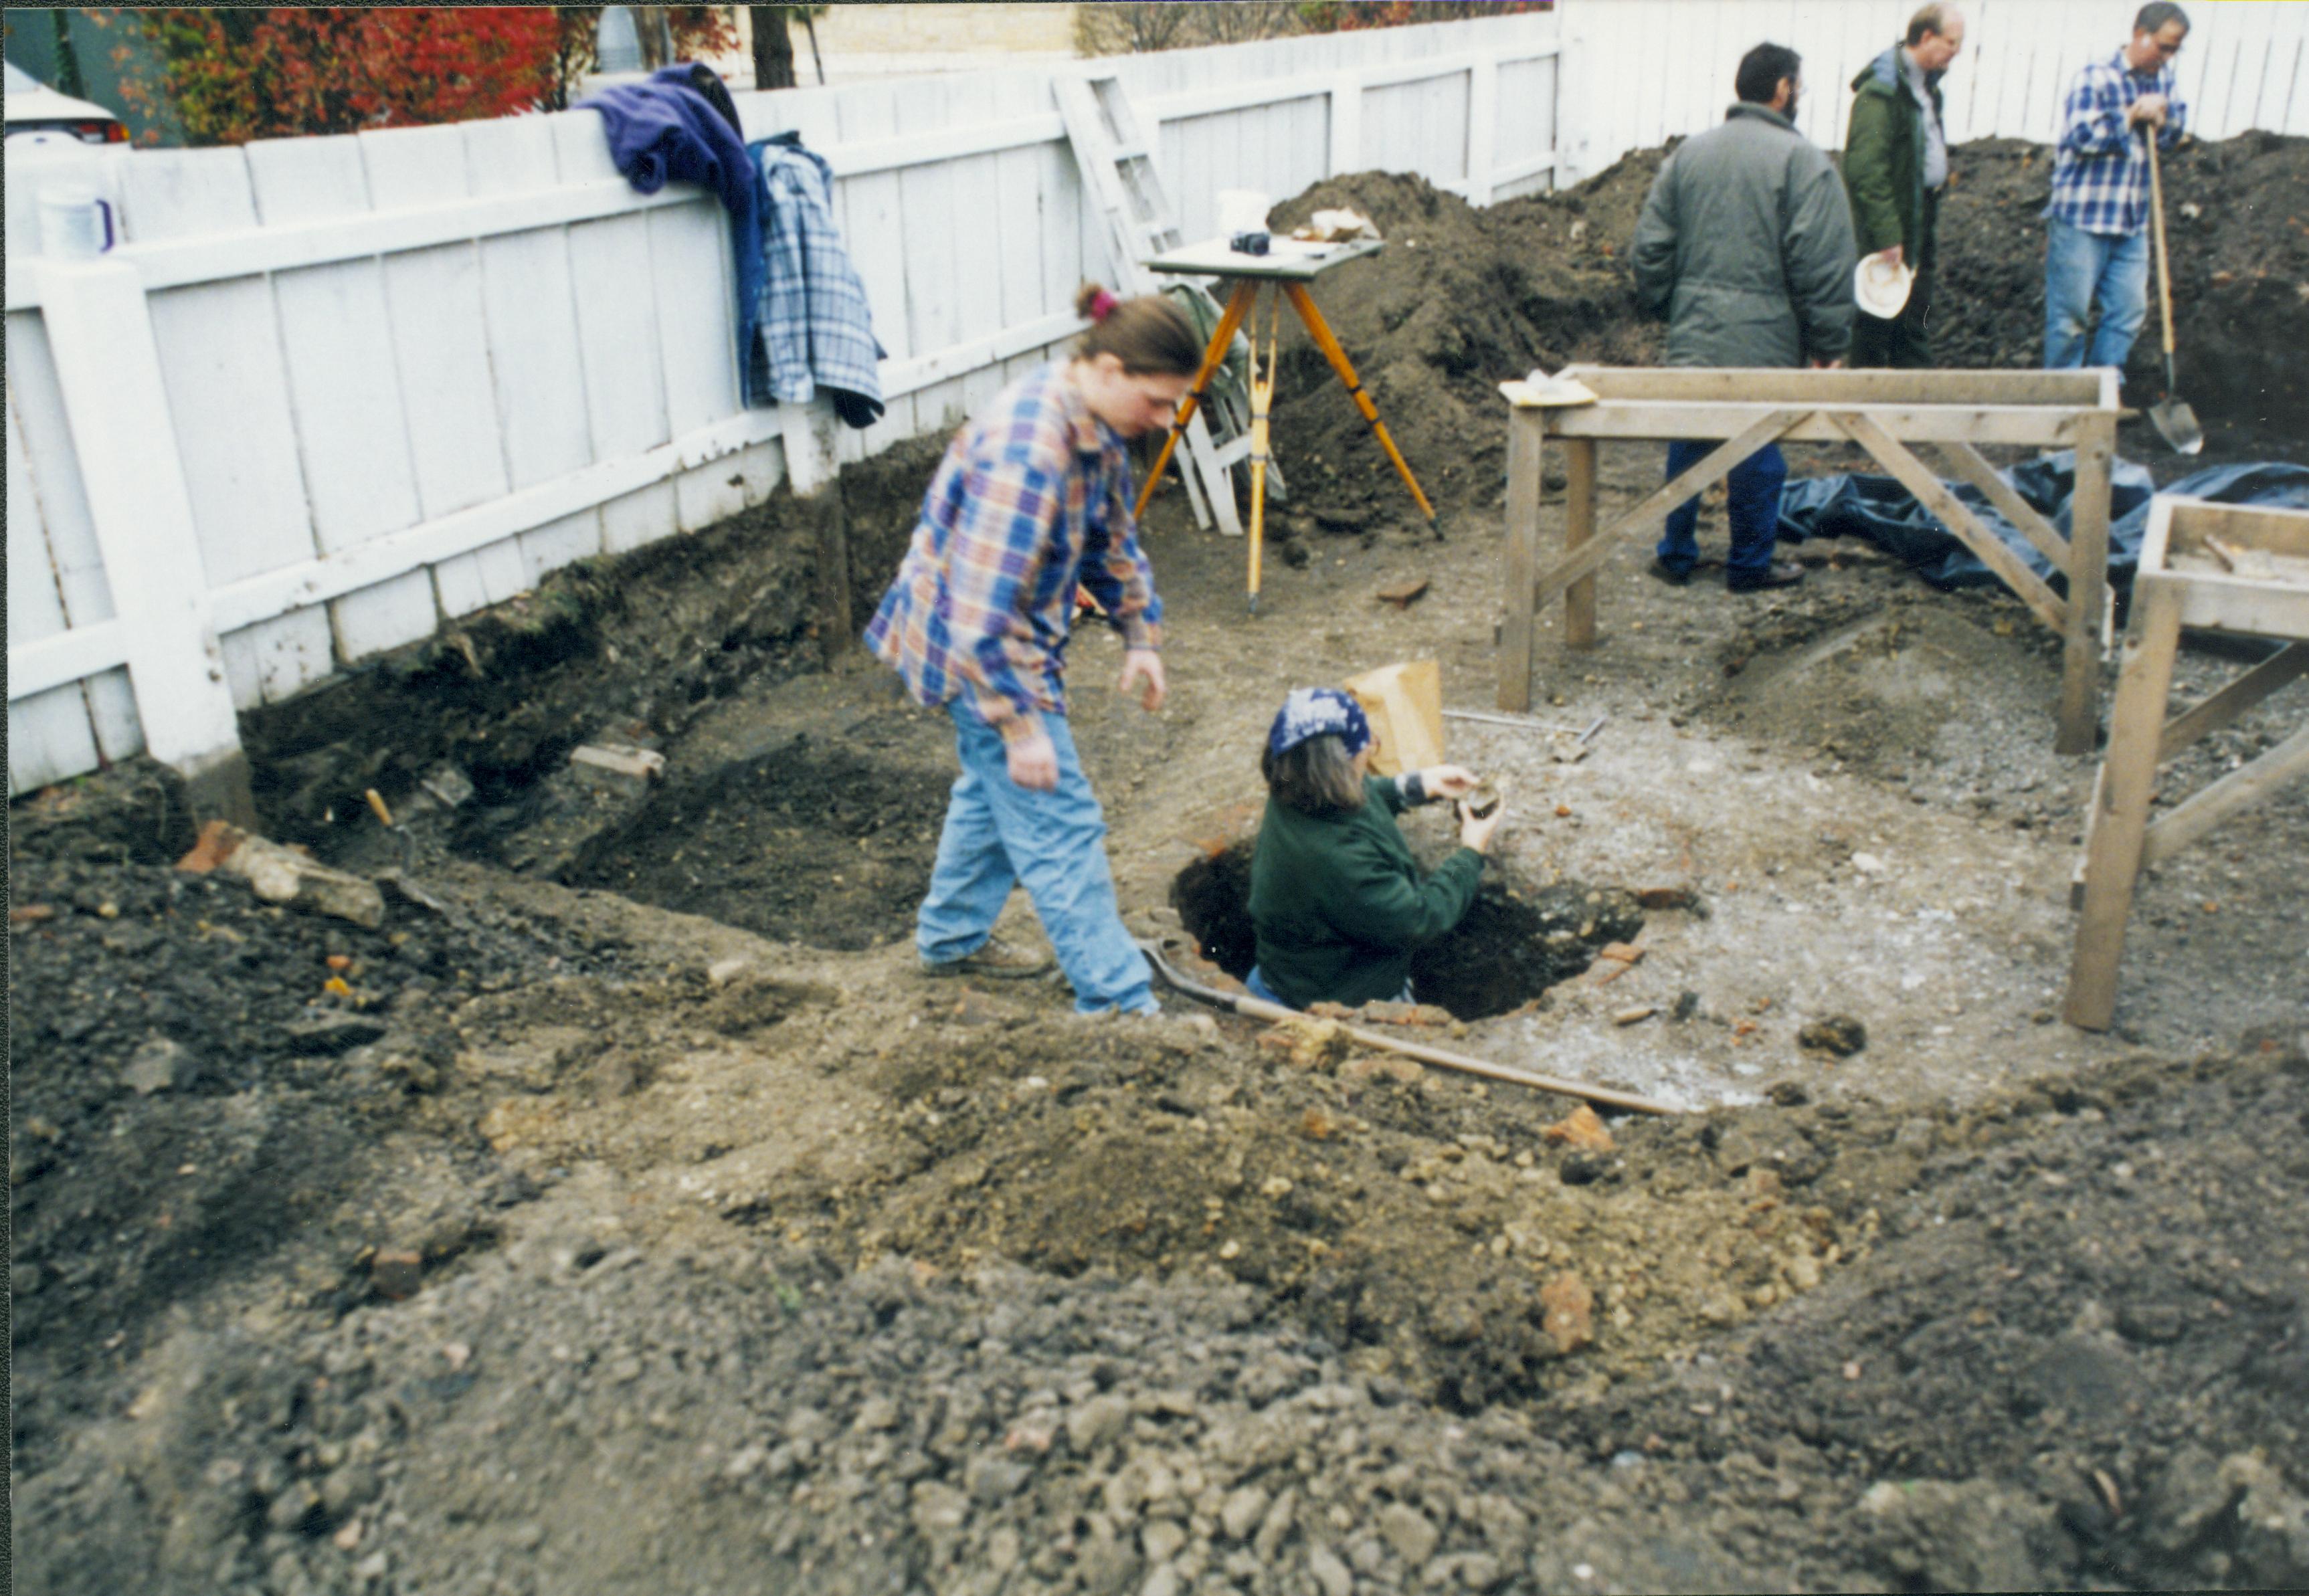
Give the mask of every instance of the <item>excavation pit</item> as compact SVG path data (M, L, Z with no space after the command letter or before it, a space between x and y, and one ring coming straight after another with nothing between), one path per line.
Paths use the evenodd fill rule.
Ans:
M1570 882L1537 886L1495 877L1485 880L1467 914L1448 936L1414 954L1412 971L1413 996L1469 1022L1507 1014L1541 996L1548 988L1583 973L1605 945L1631 940L1643 927L1642 911L1632 893ZM1253 841L1246 840L1193 861L1174 879L1170 902L1208 959L1240 979L1256 961L1255 933L1248 906Z
M593 840L560 875L570 884L611 891L652 905L709 917L766 936L840 952L887 944L910 931L934 860L952 777L932 768L894 764L805 736L757 757L731 763L653 796L614 831Z

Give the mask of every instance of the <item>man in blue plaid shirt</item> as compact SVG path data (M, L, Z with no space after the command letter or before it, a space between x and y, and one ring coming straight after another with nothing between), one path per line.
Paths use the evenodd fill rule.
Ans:
M2088 63L2078 73L2063 105L2047 218L2045 366L2050 368L2110 366L2122 369L2145 317L2149 188L2144 128L2169 151L2185 132L2185 107L2177 96L2172 62L2190 28L2181 6L2159 0L2143 6L2136 16L2131 43L2106 60ZM2087 348L2088 316L2097 299L2101 316Z

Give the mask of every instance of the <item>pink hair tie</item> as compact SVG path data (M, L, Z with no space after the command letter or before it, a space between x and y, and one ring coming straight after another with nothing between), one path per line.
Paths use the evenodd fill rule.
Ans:
M1102 287L1096 292L1090 304L1089 317L1093 322L1103 322L1120 302L1116 296Z

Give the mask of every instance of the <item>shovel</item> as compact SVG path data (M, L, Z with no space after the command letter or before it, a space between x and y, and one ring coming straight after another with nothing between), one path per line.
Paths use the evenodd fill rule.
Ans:
M2175 452L2192 456L2201 452L2204 443L2203 430L2191 406L2175 396L2177 384L2175 375L2175 334L2158 150L2160 129L2151 125L2147 130L2156 258L2162 324L2162 337L2166 384L2166 397L2149 407L2147 413L2153 426Z

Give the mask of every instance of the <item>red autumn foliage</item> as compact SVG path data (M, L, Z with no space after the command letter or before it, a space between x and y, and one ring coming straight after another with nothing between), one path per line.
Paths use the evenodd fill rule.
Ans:
M150 115L171 108L189 143L202 145L492 117L566 107L577 80L594 65L593 35L601 7L469 6L465 7L176 7L92 14L108 26L143 29L158 45L162 65L157 82L138 73L133 52L120 47L114 57L124 67L123 96ZM692 5L661 8L677 60L734 50L739 36L728 7Z
M123 96L151 112L169 103L193 144L230 144L263 138L327 134L504 116L538 107L550 91L558 20L549 9L487 6L468 8L164 8L117 15L119 25L142 26L160 46L164 65L159 82L124 77ZM125 49L115 53L125 68L134 65Z

